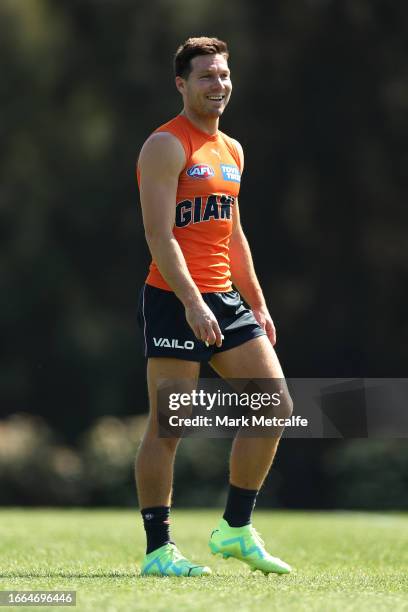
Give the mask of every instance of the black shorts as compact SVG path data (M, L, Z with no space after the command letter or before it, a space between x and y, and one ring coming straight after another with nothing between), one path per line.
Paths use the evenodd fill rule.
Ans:
M246 307L237 291L210 293L203 293L202 297L214 314L224 337L221 348L214 345L207 347L204 342L197 339L186 320L184 306L174 293L145 284L140 293L138 312L138 322L143 332L144 344L144 353L146 357L171 357L193 361L209 361L214 354L231 349L265 333L256 320L251 310Z

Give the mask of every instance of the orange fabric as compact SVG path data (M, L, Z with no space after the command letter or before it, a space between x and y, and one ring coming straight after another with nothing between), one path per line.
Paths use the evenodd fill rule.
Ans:
M200 292L225 292L231 290L230 270L228 248L232 227L232 217L234 213L234 206L239 192L241 171L238 151L233 140L218 130L216 135L211 136L195 127L184 115L180 115L158 128L155 132L169 132L178 138L184 149L186 156L186 165L180 174L175 205L175 222L173 233L181 248L190 273ZM152 260L146 282L150 285L170 291L172 290L163 278L156 264ZM140 186L140 177L138 171L138 181Z

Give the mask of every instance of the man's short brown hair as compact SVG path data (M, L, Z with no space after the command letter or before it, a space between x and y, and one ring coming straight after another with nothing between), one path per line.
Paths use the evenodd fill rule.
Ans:
M186 40L177 50L174 59L174 67L175 75L187 79L191 71L191 59L199 55L203 55L222 54L228 61L229 53L226 43L216 38L204 37L193 37Z

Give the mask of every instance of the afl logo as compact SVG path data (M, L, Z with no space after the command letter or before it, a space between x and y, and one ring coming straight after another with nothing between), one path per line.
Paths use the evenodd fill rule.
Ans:
M193 178L203 179L207 179L213 177L215 173L214 169L210 166L206 164L196 164L186 170L187 175Z

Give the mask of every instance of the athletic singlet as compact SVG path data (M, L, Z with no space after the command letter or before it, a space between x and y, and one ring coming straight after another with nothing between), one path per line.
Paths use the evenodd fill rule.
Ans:
M174 135L183 146L187 161L179 177L175 206L175 222L173 233L179 244L192 278L200 292L226 292L232 289L228 248L232 229L232 218L239 191L241 176L240 158L234 141L219 130L216 135L210 135L196 128L184 115L180 115L159 127L155 132L168 132ZM156 264L153 260L145 283L169 291L172 290L160 273ZM140 176L138 170L138 181L140 187Z

